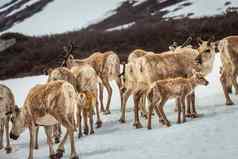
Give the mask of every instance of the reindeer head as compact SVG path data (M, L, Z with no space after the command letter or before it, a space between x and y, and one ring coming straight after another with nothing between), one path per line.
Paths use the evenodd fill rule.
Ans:
M192 78L194 79L195 83L195 84L200 85L204 85L206 86L210 83L204 78L204 74L200 73L202 72L198 72L194 70L193 69L193 74Z
M24 130L25 126L25 118L22 112L18 107L19 106L15 106L15 109L13 113L12 114L11 120L12 124L12 128L10 134L10 138L16 140L17 140L20 135Z
M64 59L61 65L63 67L72 67L72 63L74 59L74 56L72 54L73 49L75 48L72 42L71 42L68 47L66 46L63 47L63 49L65 53L64 58L63 56Z
M198 50L199 54L196 58L197 59L195 59L197 63L201 64L203 70L201 71L206 74L210 73L213 67L213 65L215 58L216 51L215 50L215 43L211 42L215 39L213 38L212 38L207 41L204 41L200 39L202 38L198 38L198 40L199 46L197 50Z

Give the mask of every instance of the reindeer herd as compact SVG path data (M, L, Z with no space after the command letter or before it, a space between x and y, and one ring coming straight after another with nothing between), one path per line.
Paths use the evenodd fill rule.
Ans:
M97 52L84 59L75 59L71 53L74 48L73 44L63 48L66 53L62 66L47 71L48 79L45 84L39 84L33 87L29 92L22 107L16 106L14 96L10 89L4 85L0 85L0 149L3 149L3 135L5 127L6 141L6 145L5 149L7 153L11 152L10 138L16 140L26 127L29 129L30 138L28 159L33 159L33 150L38 148L38 132L39 126L43 126L46 134L49 147L50 158L55 159L60 159L65 151L64 144L69 136L71 148L70 159L77 159L78 155L76 151L74 137L74 132L78 130L78 138L94 133L94 123L93 116L96 115L96 128L102 127L101 113L110 114L110 109L112 92L112 88L109 83L112 79L116 81L120 93L121 107L121 116L119 120L122 124L126 122L126 104L129 96L133 95L134 107L134 121L133 125L137 128L143 127L140 121L140 111L147 120L147 128L151 129L151 123L153 110L157 114L160 123L166 126L171 126L167 118L163 109L169 99L176 99L177 123L185 122L188 117L194 118L198 117L195 102L195 87L198 85L208 85L208 81L205 78L212 70L216 52L220 53L222 64L220 71L220 78L226 101L226 105L232 105L233 103L229 95L234 87L236 95L238 92L238 86L237 82L238 68L238 36L230 36L218 41L211 40L205 41L198 39L199 47L195 49L190 46L185 45L177 46L171 46L172 49L166 52L159 53L137 49L130 53L127 63L123 65L123 72L120 71L120 60L117 54L112 51L102 53ZM105 86L108 96L106 107L104 107L103 100L103 90ZM64 136L60 138L62 133L61 126L64 126L66 130ZM54 142L59 144L56 152L53 147ZM10 120L12 127L9 135L9 128ZM145 105L147 100L148 106Z

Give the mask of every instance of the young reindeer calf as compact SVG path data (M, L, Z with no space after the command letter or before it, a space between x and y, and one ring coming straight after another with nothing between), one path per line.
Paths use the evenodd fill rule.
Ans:
M180 77L172 79L163 80L159 80L153 83L147 93L148 99L150 103L149 110L148 119L148 123L147 128L151 130L151 116L154 106L158 107L159 111L159 117L163 118L161 119L160 119L166 126L170 126L170 123L166 117L163 108L168 99L172 99L174 98L178 99L179 102L178 107L178 115L177 122L180 123L181 121L181 108L183 115L182 122L186 122L185 115L185 98L192 93L197 85L205 85L205 87L209 83L200 72L195 72L193 69L193 74L194 75L189 78L182 78Z
M97 98L93 92L87 91L80 91L78 95L78 111L79 109L78 115L77 122L79 130L78 137L78 138L82 137L82 132L81 121L83 115L84 127L84 133L85 135L92 134L94 133L93 124L93 113L94 107L96 104L96 98ZM89 130L88 125L88 121L89 119L90 127L90 133Z

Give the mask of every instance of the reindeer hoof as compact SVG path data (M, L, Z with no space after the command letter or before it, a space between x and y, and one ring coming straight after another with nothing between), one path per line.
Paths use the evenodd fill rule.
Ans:
M185 116L189 118L193 116L192 115L191 113L186 113Z
M84 129L84 132L82 132L86 135L88 135L88 129Z
M104 115L108 115L111 114L110 110L106 110L104 113Z
M38 145L37 145L33 148L37 150L39 148Z
M55 144L56 144L60 143L60 137L55 137Z
M148 126L147 129L150 130L153 128L150 126Z
M57 158L59 158L63 157L64 151L65 150L58 149L56 154Z
M90 133L90 135L95 133L94 130L91 130Z
M102 125L102 121L97 121L96 124L96 128L100 128Z
M181 124L181 121L180 120L175 123L180 124Z
M191 116L191 118L198 118L200 116L196 113L192 113Z
M226 104L226 105L230 106L235 104L231 101L227 101Z
M0 145L0 151L3 147L3 145Z
M137 128L135 129L143 128L142 124L139 122L135 123L132 125Z
M167 122L166 127L170 127L171 125L172 124L168 123Z
M78 138L81 138L83 136L82 133L79 133L78 136Z
M59 159L57 155L58 154L52 154L51 156L50 154L50 159Z
M12 148L10 147L6 147L5 150L7 154L12 152Z
M75 157L71 157L70 159L79 159L79 157L77 156L73 156Z
M126 123L125 119L120 118L119 121L121 123Z
M104 108L103 108L101 108L101 112L103 112L104 114L105 110Z
M159 119L159 123L162 123L160 124L165 125L165 121L163 119Z

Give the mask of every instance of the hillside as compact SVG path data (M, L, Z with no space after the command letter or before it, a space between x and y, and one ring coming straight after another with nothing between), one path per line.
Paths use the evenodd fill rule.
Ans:
M193 1L185 0L167 0L160 1L154 0L132 1L117 1L107 0L107 5L94 3L87 1L82 9L78 9L83 1L77 1L78 6L74 3L70 3L65 1L54 1L50 3L40 12L15 25L9 30L2 32L0 38L4 39L17 38L17 44L0 53L0 79L5 79L15 77L20 77L30 75L39 75L46 69L50 67L56 67L61 64L64 53L62 47L72 42L79 47L72 52L78 58L84 58L96 51L106 51L111 50L117 53L122 61L127 59L128 54L133 50L137 48L159 52L167 50L169 45L174 41L182 44L190 35L193 39L192 43L196 48L196 38L200 35L203 39L207 39L213 36L218 40L226 36L238 34L238 16L237 12L223 14L227 7L236 7L238 2L234 1L218 0L220 1L214 4L210 3L206 4L204 0ZM208 8L207 12L203 11L204 15L200 14L192 8L200 7L202 10L202 3ZM185 17L167 17L172 13L179 15L184 13L180 12L192 13L193 11L194 15L190 14ZM105 8L97 9L97 5L101 5ZM75 4L72 8L63 6ZM75 27L79 28L86 27L79 30L73 30ZM7 31L13 31L19 33L7 33ZM74 20L78 17L84 17L79 20ZM209 11L209 16L203 17ZM224 7L217 12L217 8ZM184 8L191 8L189 12ZM183 6L181 10L172 8L180 8ZM51 32L51 35L43 35ZM62 7L65 12L61 12Z

